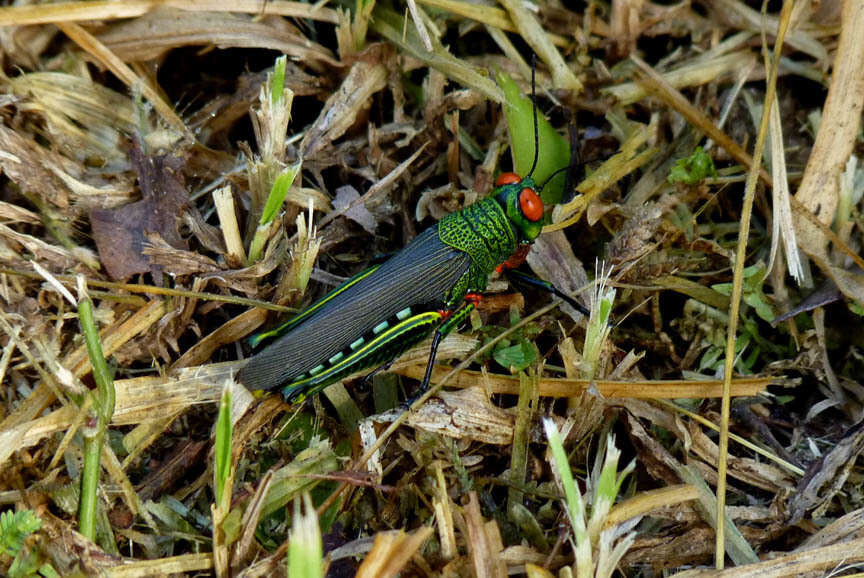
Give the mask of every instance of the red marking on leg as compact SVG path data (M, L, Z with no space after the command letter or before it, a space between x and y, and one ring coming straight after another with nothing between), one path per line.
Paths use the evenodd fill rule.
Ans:
M476 307L480 303L482 299L482 295L475 293L469 293L465 295L464 299Z
M521 244L516 250L508 259L496 268L496 272L501 273L508 269L515 269L524 263L530 250L530 244Z
M445 309L441 310L437 310L437 314L438 312L440 316L441 315L442 320L446 320L450 318L453 314L453 310L448 309Z

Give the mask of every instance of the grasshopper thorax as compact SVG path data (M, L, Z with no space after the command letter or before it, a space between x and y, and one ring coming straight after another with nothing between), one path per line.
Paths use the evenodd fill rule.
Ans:
M544 206L536 190L536 184L530 176L522 178L515 173L502 173L496 180L496 189L494 196L503 209L508 218L514 226L515 231L519 234L521 243L528 243L532 241L540 234L543 224Z

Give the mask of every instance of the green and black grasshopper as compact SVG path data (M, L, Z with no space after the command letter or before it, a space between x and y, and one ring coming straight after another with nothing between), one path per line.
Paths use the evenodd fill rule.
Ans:
M538 160L536 104L534 109L535 139L534 163L528 175L521 177L514 173L499 174L492 195L445 218L422 233L397 254L351 278L319 301L280 327L253 337L253 346L272 339L271 345L252 357L238 375L238 380L251 390L267 390L279 387L286 400L299 401L354 372L385 365L434 331L430 355L420 393L428 387L438 346L442 338L466 319L486 288L489 276L495 271L518 266L543 227L544 207L532 176ZM544 283L539 283L584 312L584 307Z

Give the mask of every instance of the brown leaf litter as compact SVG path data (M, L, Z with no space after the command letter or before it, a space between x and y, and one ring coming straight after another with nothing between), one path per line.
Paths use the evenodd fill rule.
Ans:
M387 576L849 575L864 565L862 324L861 111L864 106L864 6L855 0L759 4L741 0L559 4L503 1L500 6L451 0L326 5L279 0L215 1L23 3L0 8L0 171L0 481L0 543L13 511L34 511L42 526L15 548L60 575L286 575L295 500L308 493L317 508L329 575ZM595 258L604 257L616 293L608 337L588 360L592 328L581 313L494 276L489 297L462 328L443 340L431 381L446 386L413 412L399 410L425 371L428 344L421 345L367 379L349 378L299 406L249 392L232 378L249 353L243 339L283 320L446 215L490 193L496 175L513 168L508 152L533 143L510 143L503 108L512 106L487 71L502 69L529 93L535 54L538 110L584 162L584 176L548 212L548 221L527 259L534 273L588 306L594 301ZM78 496L93 408L93 364L73 306L56 290L59 283L78 298L79 278L94 300L99 339L114 375L114 410L101 456L94 540L77 533ZM232 480L226 500L216 504L213 488L215 410L226 388L233 396ZM584 530L555 465L543 418L561 432L570 469L588 507ZM609 499L600 492L601 466L613 440L622 453L617 471L635 459L635 469ZM300 160L303 166L271 223L260 220L276 176ZM281 102L271 101L270 72L277 54L288 55ZM699 148L716 170L673 180ZM11 570L15 550L0 551L0 573ZM807 296L828 279L831 299ZM742 223L750 223L748 243L736 253Z

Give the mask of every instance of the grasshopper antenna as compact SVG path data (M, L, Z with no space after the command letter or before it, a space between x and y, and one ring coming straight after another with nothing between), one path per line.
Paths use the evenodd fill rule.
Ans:
M575 196L575 183L584 178L584 166L581 161L581 151L578 142L578 134L575 125L571 123L569 127L571 156L570 161L566 166L560 168L551 174L537 189L538 192L542 191L545 186L555 177L566 170L565 176L564 191L566 196L563 202L567 202ZM578 167L580 168L574 180L573 168Z
M540 185L536 189L538 193L542 191L545 186L555 177L561 173L571 168L571 165L567 164L569 165L562 167L554 172ZM568 177L569 179L569 172Z

